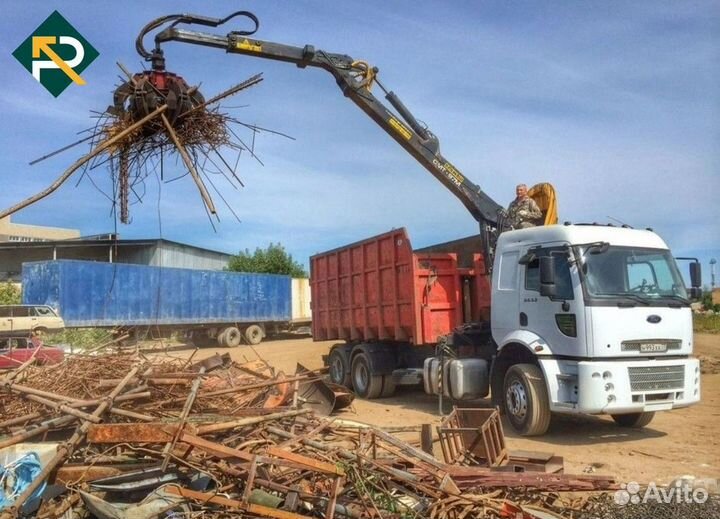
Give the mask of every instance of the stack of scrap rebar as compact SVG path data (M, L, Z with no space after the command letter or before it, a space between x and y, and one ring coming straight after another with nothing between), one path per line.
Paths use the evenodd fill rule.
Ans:
M564 491L597 491L618 488L612 478L594 475L502 471L497 467L449 464L378 427L351 427L316 410L332 410L317 403L329 393L318 388L322 373L303 369L287 377L260 361L239 364L219 355L195 363L166 357L146 358L136 354L70 355L64 362L51 366L33 366L30 361L1 379L0 464L5 464L0 480L16 481L0 498L0 517L131 518L171 517L372 518L555 517L578 517L593 506L594 500L562 498ZM29 477L11 471L24 466ZM2 496L11 496L2 509ZM12 453L23 454L17 461Z

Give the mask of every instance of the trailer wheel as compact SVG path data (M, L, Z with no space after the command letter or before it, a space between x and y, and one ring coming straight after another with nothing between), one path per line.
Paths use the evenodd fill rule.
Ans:
M503 406L506 414L513 428L520 434L524 436L532 436L545 434L549 426L551 416L547 391L542 372L539 367L533 364L517 364L510 367L505 376Z
M216 339L217 344L221 347L225 347L226 346L225 341L225 329L223 329L217 334Z
M614 421L621 427L640 428L647 426L652 420L655 414L654 412L638 412L640 413L620 414L615 414L611 415Z
M240 330L236 327L227 327L221 334L223 342L226 347L236 347L240 345L242 338Z
M373 375L371 369L369 360L367 356L364 352L359 352L353 359L351 369L352 384L354 392L359 396L366 399L375 399L381 396L383 388L383 375Z
M244 334L245 338L249 344L253 345L257 345L263 340L264 334L262 328L258 325L251 325L246 329Z
M331 350L328 360L329 374L331 382L351 389L352 384L349 366L349 359L347 354L341 348L335 348Z

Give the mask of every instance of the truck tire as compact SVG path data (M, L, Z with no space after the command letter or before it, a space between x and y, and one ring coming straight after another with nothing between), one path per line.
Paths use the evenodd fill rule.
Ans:
M652 420L655 414L654 412L638 412L640 413L620 414L615 414L611 415L614 421L621 427L640 428L647 426Z
M255 324L248 327L244 332L244 336L247 342L252 345L256 345L260 343L264 337L264 333L262 328L258 325Z
M225 329L223 329L217 334L216 339L217 344L221 347L225 347ZM198 335L198 342L200 342L200 335Z
M233 326L225 328L221 333L223 340L224 346L229 347L236 347L240 345L242 338L241 332L238 328Z
M543 375L539 367L533 364L517 364L510 367L505 376L503 390L503 407L512 427L520 434L524 436L533 436L545 434L549 426L551 416L547 391Z
M328 358L329 375L331 382L348 388L352 388L352 384L350 372L349 358L346 352L339 348L332 349Z
M383 389L384 376L380 375L376 375L372 374L371 365L366 353L360 352L353 357L351 368L351 374L353 389L356 394L361 397L367 399L375 399L381 396Z
M387 398L392 396L395 394L396 386L391 373L383 376L383 387L382 392L380 396L382 398Z

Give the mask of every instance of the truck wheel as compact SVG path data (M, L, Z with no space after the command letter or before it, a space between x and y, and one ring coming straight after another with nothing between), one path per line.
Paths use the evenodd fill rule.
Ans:
M244 336L248 343L252 345L256 345L260 343L263 339L264 335L262 328L258 325L250 325L245 331Z
M543 435L548 429L551 415L549 405L549 400L543 374L538 366L531 364L517 364L510 367L505 376L504 383L504 393L503 404L505 412L513 428L520 434L524 436Z
M375 399L381 396L383 388L383 375L373 375L370 366L370 362L365 353L361 352L353 358L351 370L352 383L354 392L359 396L366 399Z
M228 347L236 347L240 345L242 337L240 330L236 327L227 327L221 334L223 341L224 345Z
M387 398L392 396L395 394L396 386L391 374L386 374L388 375L383 375L383 387L381 395L380 394L381 398Z
M654 412L638 412L640 413L620 414L615 414L611 415L614 421L621 427L640 428L647 426L652 420L655 414Z
M225 347L225 329L224 329L219 333L217 334L216 338L217 344L221 347Z
M328 360L329 372L330 379L333 383L344 386L348 388L352 387L349 365L349 359L347 354L339 348L335 348L331 350Z

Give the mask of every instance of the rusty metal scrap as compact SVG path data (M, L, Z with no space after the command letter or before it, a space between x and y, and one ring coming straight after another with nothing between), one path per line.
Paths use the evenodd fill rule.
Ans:
M293 390L293 384L321 383L319 372L301 371L289 377L257 363L237 364L219 357L193 364L160 356L152 360L135 354L108 354L100 355L72 355L57 366L26 366L11 378L0 379L2 420L0 446L47 437L60 442L51 462L43 469L42 478L59 490L40 503L37 517L56 517L63 512L92 513L98 517L144 517L166 503L161 512L186 517L268 517L277 519L308 517L341 518L421 518L502 517L507 510L522 510L523 517L534 518L529 505L542 506L538 499L527 501L524 497L565 490L604 490L616 488L612 477L501 471L502 467L474 466L446 463L375 426L353 427L354 423L318 415L309 392ZM26 491L12 507L0 513L2 519L18 516L30 491ZM25 398L40 391L47 403ZM132 418L133 413L152 421ZM275 408L264 407L273 400ZM33 489L43 483L36 479ZM537 462L530 453L526 459Z
M462 408L454 407L452 412L445 418L437 429L443 454L445 461L451 464L480 465L491 467L499 466L507 461L508 453L506 448L504 434L498 409L468 408Z
M133 75L118 63L127 79L115 92L112 105L105 111L95 116L97 120L92 128L88 129L90 135L30 163L31 165L83 143L89 143L90 150L71 165L47 188L17 204L0 212L0 220L46 197L58 189L77 171L82 171L81 180L103 165L109 172L112 189L103 190L95 180L91 179L93 186L112 202L112 211L122 223L130 223L130 206L143 200L145 184L149 179L167 183L183 178L183 173L165 179L165 163L174 156L180 158L185 170L194 181L208 215L217 215L217 209L209 188L220 198L233 216L239 219L235 211L224 196L220 185L211 177L224 178L234 190L244 185L235 171L242 151L258 160L254 152L255 134L264 131L287 137L282 134L244 123L221 110L217 103L261 82L261 74L255 75L206 101L196 86L190 87L180 76L164 70L164 61L162 68ZM251 146L247 146L233 126L252 131ZM237 154L237 160L227 160L223 154Z

